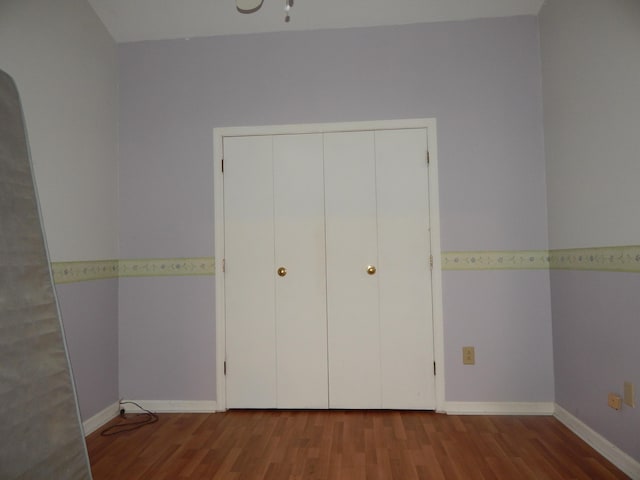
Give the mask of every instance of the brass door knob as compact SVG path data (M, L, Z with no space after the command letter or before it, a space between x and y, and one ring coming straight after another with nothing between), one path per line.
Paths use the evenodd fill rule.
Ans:
M376 267L372 265L369 265L367 268L367 273L370 275L374 275L376 272Z
M278 275L282 277L286 276L287 272L287 269L284 267L279 267L277 271Z

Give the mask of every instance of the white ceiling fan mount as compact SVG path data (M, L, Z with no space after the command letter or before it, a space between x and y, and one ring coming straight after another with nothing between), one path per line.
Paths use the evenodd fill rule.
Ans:
M263 0L236 0L237 9L240 13L247 14L255 12L260 9L263 3ZM285 0L285 5L284 9L285 13L285 22L290 22L290 12L293 5L293 0Z
M242 13L252 13L260 9L261 5L262 7L263 0L236 0L237 10Z

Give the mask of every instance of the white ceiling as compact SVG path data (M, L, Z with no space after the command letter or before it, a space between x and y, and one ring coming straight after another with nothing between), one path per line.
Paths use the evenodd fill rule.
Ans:
M544 0L295 0L289 24L284 22L284 0L265 0L261 10L252 14L241 14L236 9L235 0L88 0L117 42L122 42L278 31L323 29L368 26L405 24L522 15L537 15Z

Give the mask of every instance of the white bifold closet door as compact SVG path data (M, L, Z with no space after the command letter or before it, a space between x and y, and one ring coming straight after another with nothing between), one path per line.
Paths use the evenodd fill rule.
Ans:
M346 132L325 134L324 149L326 200L327 269L329 376L330 405L334 408L381 408L380 312L378 299L379 289L379 277L377 273L369 274L368 269L378 267L375 149L373 132Z
M433 372L433 335L431 297L427 132L425 128L316 134L232 137L224 138L225 282L227 377L227 404L229 408L362 408L435 409L435 378Z
M224 142L225 161L224 184L225 234L225 281L227 376L227 403L230 408L328 408L326 325L324 199L321 135L282 135L226 138ZM286 269L283 276L277 274L280 268Z
M426 162L427 136L425 129L379 131L375 132L377 206L378 216L379 303L380 307L382 408L407 409L436 409L435 390L432 301L428 166Z
M366 408L435 409L435 378L433 374L433 327L432 320L427 148L426 129L409 129L326 134L324 143L327 255L329 386L331 408Z

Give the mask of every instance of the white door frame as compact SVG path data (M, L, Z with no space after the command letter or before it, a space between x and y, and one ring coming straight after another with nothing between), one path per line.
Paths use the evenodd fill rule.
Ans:
M222 169L224 137L240 136L299 134L400 129L426 128L430 163L429 172L429 202L431 233L431 249L433 257L432 283L434 346L434 356L437 367L437 374L435 380L436 411L445 412L445 375L441 259L438 178L438 162L436 124L436 118L398 120L288 125L213 128L214 146L214 217L215 267L216 379L216 402L218 411L226 411L225 361L226 357L225 332L226 319L225 312L225 290L223 270L224 249L224 186Z

